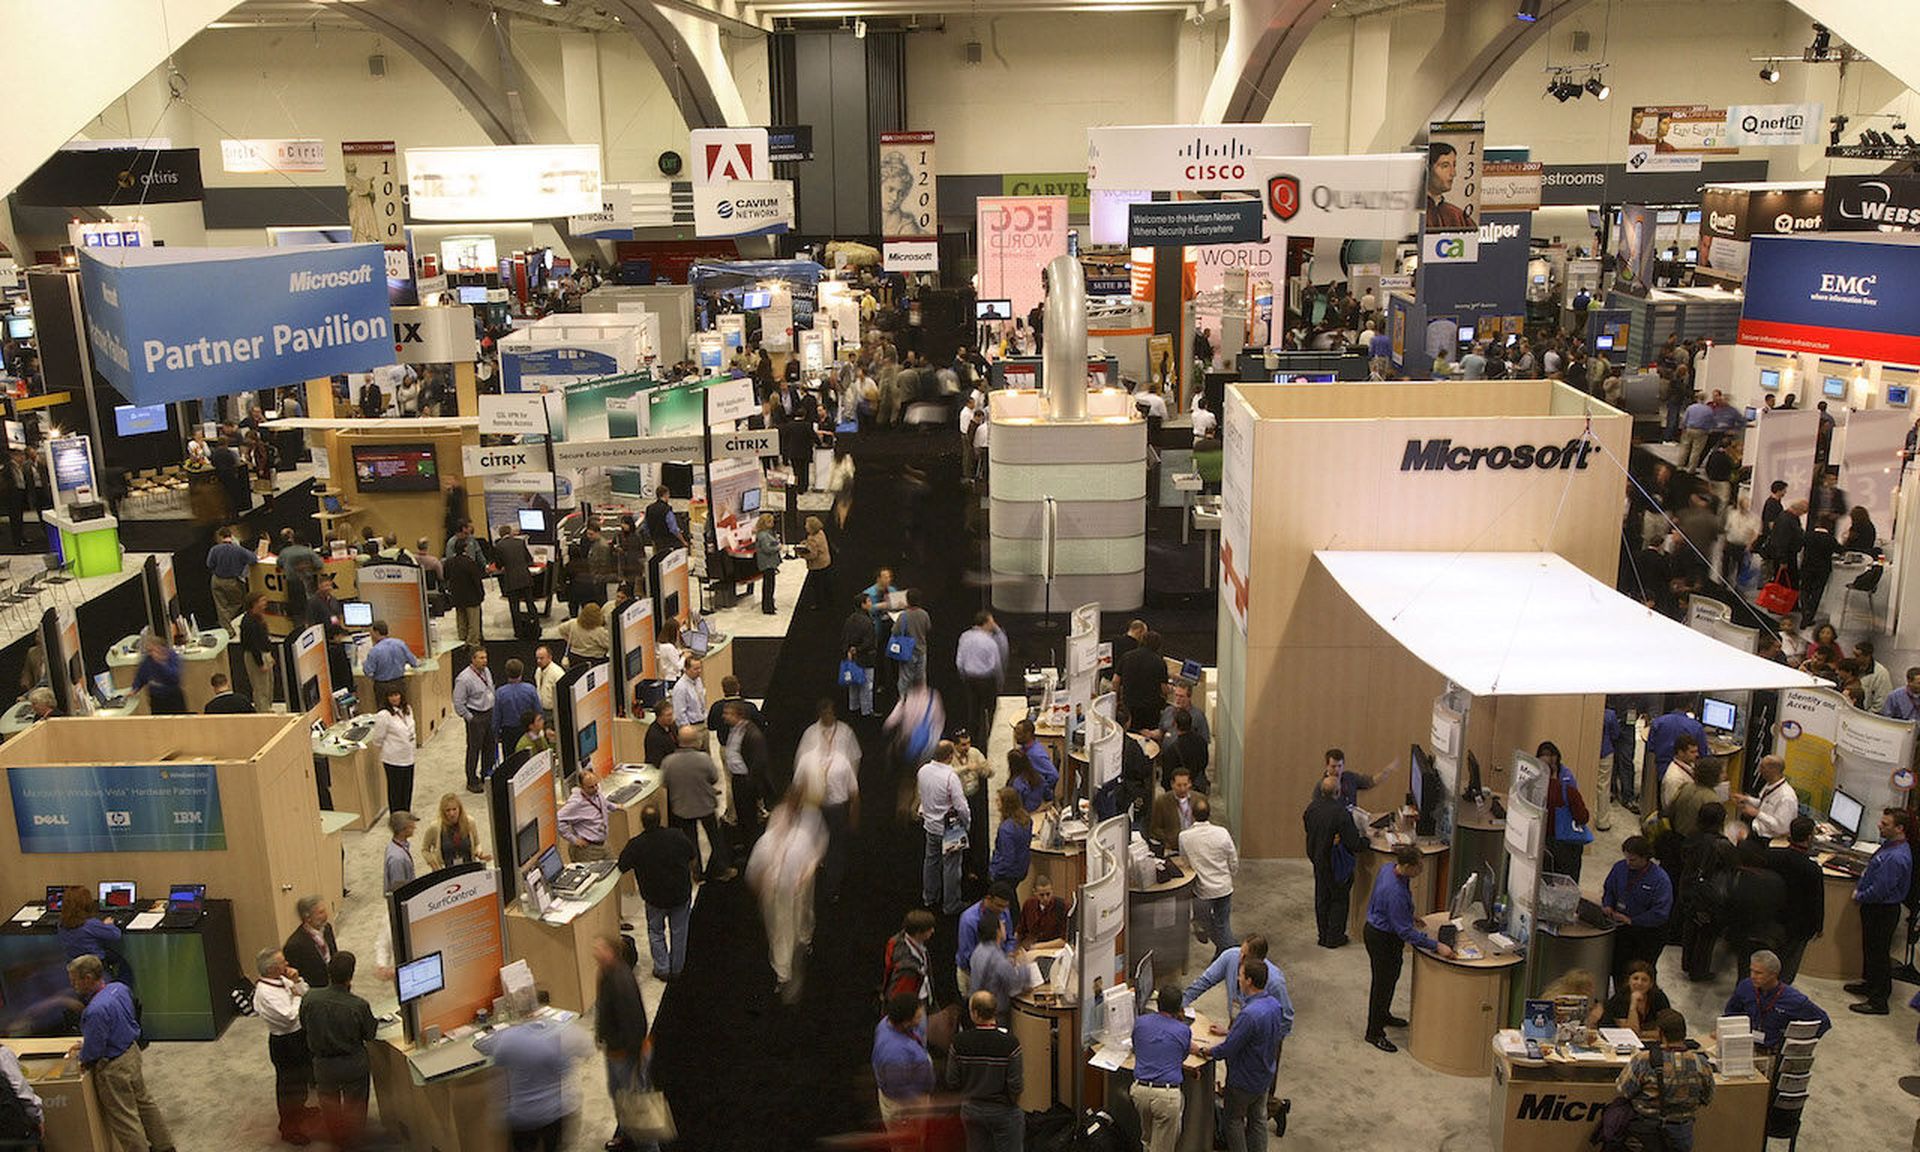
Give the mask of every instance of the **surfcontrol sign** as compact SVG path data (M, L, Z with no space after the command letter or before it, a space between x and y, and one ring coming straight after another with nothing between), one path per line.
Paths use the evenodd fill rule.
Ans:
M137 405L156 404L221 395L366 369L394 360L394 337L388 305L384 252L378 244L359 244L285 250L142 248L81 252L81 270L89 343L97 370Z

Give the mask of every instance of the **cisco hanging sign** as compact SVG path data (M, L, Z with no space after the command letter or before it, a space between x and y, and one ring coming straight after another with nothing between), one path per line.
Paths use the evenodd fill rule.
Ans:
M146 248L81 251L81 275L89 343L97 371L135 403L144 405L206 398L363 370L395 359L383 251L377 244L352 244L283 250Z

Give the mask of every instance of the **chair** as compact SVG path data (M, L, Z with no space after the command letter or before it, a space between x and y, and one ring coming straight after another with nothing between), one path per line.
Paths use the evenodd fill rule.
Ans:
M44 555L46 569L42 576L42 585L63 597L69 606L74 606L74 585L78 582L68 569L68 563L52 552Z
M1851 581L1847 585L1843 594L1843 606L1842 615L1837 628L1844 630L1852 595L1857 592L1864 593L1868 600L1870 622L1876 618L1873 597L1884 575L1886 565L1871 564Z

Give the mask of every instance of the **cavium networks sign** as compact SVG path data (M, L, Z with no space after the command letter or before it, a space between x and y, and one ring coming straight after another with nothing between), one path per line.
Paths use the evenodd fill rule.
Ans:
M1263 178L1256 173L1255 157L1275 155L1303 155L1309 152L1311 125L1302 124L1097 126L1088 130L1088 158L1087 187L1092 190L1143 191L1240 191L1260 188Z
M393 334L387 299L384 252L379 245L363 244L281 250L152 248L80 253L89 342L98 371L136 404L155 404L237 393L267 383L284 383L364 370L393 360Z
M728 181L693 186L695 234L703 238L721 238L785 233L792 225L794 213L791 181Z

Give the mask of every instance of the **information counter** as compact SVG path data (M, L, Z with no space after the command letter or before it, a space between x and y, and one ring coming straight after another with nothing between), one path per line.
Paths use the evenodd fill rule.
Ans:
M197 926L125 931L117 951L130 970L132 988L142 1004L142 1024L148 1039L165 1041L214 1040L233 1019L234 1006L229 993L242 982L230 900L209 900ZM0 1018L7 1032L34 1035L77 1034L77 1016L69 1021L62 1005L72 997L66 971L68 957L52 926L41 927L10 922L0 926L0 990L5 992Z
M122 553L117 530L117 521L111 514L85 520L73 519L61 510L48 509L40 511L40 519L50 530L47 534L50 548L74 577L90 577L118 574L122 569Z
M600 935L619 935L621 922L619 889L623 876L615 869L574 900L561 900L542 917L531 916L517 899L506 908L506 952L511 959L527 961L539 988L547 990L552 1007L580 1013L591 1009L597 996L598 968L594 958L593 940Z
M1824 894L1824 916L1822 934L1807 943L1799 970L1800 975L1852 982L1861 978L1863 961L1862 940L1859 907L1852 899L1858 878L1827 865L1835 854L1819 853L1817 857L1823 866ZM1897 930L1894 934L1896 941L1904 939L1903 931ZM1894 964L1900 963L1897 951Z
M1213 1147L1213 1128L1216 1070L1215 1061L1189 1053L1183 1062L1182 1099L1182 1120L1176 1144L1177 1152L1209 1152ZM1103 1106L1110 1114L1121 1115L1123 1109L1135 1111L1129 1094L1133 1085L1134 1056L1129 1049L1117 1070L1109 1071L1089 1062L1089 1068L1100 1086L1099 1095ZM1213 1045L1221 1042L1223 1035L1213 1033L1211 1021L1203 1014L1195 1012L1189 1023L1194 1041L1203 1045ZM1096 1060L1104 1050L1106 1045L1096 1040L1091 1050Z
M1394 851L1385 832L1368 828L1369 850L1358 854L1348 921L1348 936L1355 941L1361 940L1369 898L1380 869L1393 867ZM1444 839L1428 838L1416 841L1424 859L1422 874L1411 882L1411 893L1415 913L1420 914L1441 910L1446 900L1444 885L1449 845Z
M1455 1075L1485 1075L1489 1069L1489 1040L1502 1028L1510 993L1510 982L1524 958L1517 953L1501 950L1475 928L1462 927L1459 942L1479 950L1478 958L1441 959L1437 954L1413 948L1409 1048L1415 1060L1432 1069ZM1422 917L1422 930L1435 937L1448 918L1444 912Z
M182 687L188 711L200 714L215 694L210 679L217 673L232 674L227 650L231 637L224 628L203 630L197 637L175 648L182 660ZM117 691L130 692L143 653L141 637L137 634L122 639L108 651L106 661Z
M1010 1031L1020 1043L1024 1057L1025 1074L1019 1103L1024 1112L1043 1112L1057 1103L1073 1104L1075 1079L1081 1070L1081 1020L1078 1000L1066 1000L1049 992L1025 992L1012 998ZM1035 946L1034 953L1058 953L1065 942L1055 941Z
M114 1152L117 1145L104 1122L91 1072L81 1069L76 1058L70 1062L67 1055L78 1039L74 1037L33 1038L8 1037L5 1042L20 1060L22 1073L42 1102L44 1147L61 1152Z
M1190 926L1194 913L1193 887L1197 874L1180 855L1168 860L1175 873L1168 879L1145 887L1130 886L1127 937L1130 968L1151 951L1156 983L1189 971L1190 947L1194 939Z
M369 717L355 717L337 723L312 741L313 755L327 763L332 810L352 814L352 821L345 826L355 831L364 831L374 826L388 807L385 773L379 749L371 743L373 720Z
M1498 1152L1593 1152L1588 1137L1606 1104L1616 1096L1615 1085L1629 1058L1610 1054L1605 1059L1572 1061L1555 1057L1538 1061L1507 1054L1493 1041L1482 1046L1493 1073L1489 1113L1491 1148ZM1716 1073L1714 1099L1695 1116L1694 1147L1704 1152L1758 1152L1764 1147L1769 1085L1764 1075L1729 1078Z
M453 713L452 704L452 685L455 674L452 650L460 645L456 642L439 644L440 652L406 671L403 681L407 703L415 719L417 746L424 746ZM384 701L376 700L372 681L355 666L354 671L354 689L361 713L370 714L384 708ZM494 669L497 684L506 682L504 670Z

